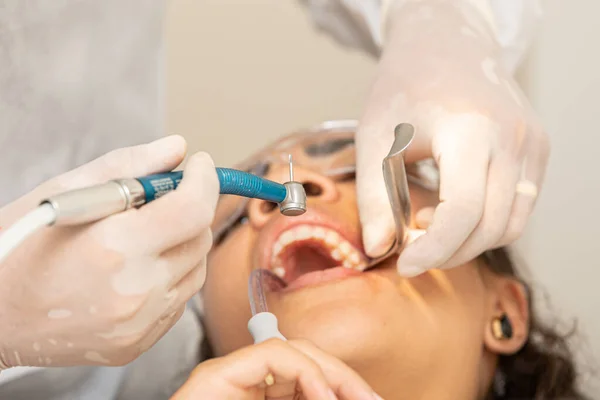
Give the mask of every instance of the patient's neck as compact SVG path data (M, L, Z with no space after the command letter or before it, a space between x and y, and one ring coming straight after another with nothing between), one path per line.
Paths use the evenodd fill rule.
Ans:
M417 399L422 400L474 400L478 398L481 389L478 383L479 379L477 371L469 371L456 364L439 365L426 373L397 358L390 357L386 359L382 358L376 362L364 363L354 363L347 361L345 362L358 373L369 383L376 393L386 400L394 399L409 400Z

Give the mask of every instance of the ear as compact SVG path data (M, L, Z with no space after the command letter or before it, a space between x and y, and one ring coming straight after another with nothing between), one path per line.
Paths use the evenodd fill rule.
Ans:
M493 312L485 328L484 337L484 344L489 351L497 354L508 355L516 353L524 346L529 334L529 301L526 289L522 283L510 278L500 278L496 284L495 305ZM495 322L503 317L507 319L513 333L508 337L499 338L494 334Z

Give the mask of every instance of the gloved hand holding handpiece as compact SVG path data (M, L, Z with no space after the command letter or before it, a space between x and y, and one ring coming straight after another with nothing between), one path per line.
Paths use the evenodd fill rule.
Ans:
M204 282L206 255L213 243L210 228L219 193L219 184L212 159L205 152L189 156L184 178L176 191L171 192L139 209L132 209L91 224L75 226L46 228L30 237L27 246L18 247L1 265L0 276L4 288L0 293L0 369L15 366L121 365L130 362L160 339L180 317L188 299L200 290ZM92 162L43 184L32 192L0 210L0 224L5 228L37 206L40 200L64 191L106 182L111 179L170 171L182 162L186 153L186 143L181 137L171 136L146 145L116 150Z
M434 210L421 210L421 219L432 219L427 232L405 248L398 261L399 272L412 277L432 268L449 268L461 264L488 249L508 244L519 237L531 212L542 183L549 154L549 142L529 103L500 59L500 48L484 15L469 1L418 0L387 1L382 21L385 44L377 74L357 136L357 183L359 208L366 251L372 258L385 253L394 240L394 224L381 171L381 163L393 140L394 126L401 122L412 123L416 129L415 139L403 155L407 163L430 158L436 161L440 175L440 205Z
M170 171L182 161L185 154L185 142L180 137L173 137L145 146L119 150L54 180L2 210L2 222L10 228L0 236L0 263L9 256L0 273L5 283L17 283L26 276L32 285L0 294L0 320L7 329L0 331L0 368L18 365L41 365L122 364L132 360L156 342L178 319L192 295L200 290L205 278L205 257L212 244L211 225L219 193L257 198L277 203L283 215L296 216L306 212L306 195L301 183L293 181L293 164L290 156L290 181L281 184L243 171L215 167L208 155L201 153L191 157L184 171ZM28 331L30 335L18 335L18 329ZM22 263L23 268L11 267Z

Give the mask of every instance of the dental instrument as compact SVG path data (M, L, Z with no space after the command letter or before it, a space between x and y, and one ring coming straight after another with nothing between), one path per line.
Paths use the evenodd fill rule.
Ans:
M4 260L11 252L32 234L45 226L71 226L93 222L135 207L139 207L156 199L177 188L183 177L181 170L137 178L115 180L102 184L66 192L43 200L40 205L0 234L0 263ZM260 199L279 204L280 212L286 216L295 216L303 214L306 210L306 194L302 184L293 180L293 164L291 154L289 159L290 171L290 181L280 184L246 172L227 168L216 168L221 194L228 194Z
M384 255L370 260L364 271L368 270L388 258L399 253L407 238L411 216L411 206L406 168L404 160L404 152L412 141L415 135L415 129L413 125L406 123L401 123L395 127L394 132L395 138L389 153L384 159L382 163L382 167L385 184L395 223L395 240L391 247Z

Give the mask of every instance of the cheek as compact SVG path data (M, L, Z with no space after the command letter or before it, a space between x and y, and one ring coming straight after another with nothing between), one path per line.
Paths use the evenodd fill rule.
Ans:
M444 325L446 331L458 331L481 324L487 307L485 287L475 265L467 265L443 271L439 270L433 270L416 278L405 280L399 284L405 286L405 292L410 293L415 304L420 304L425 314L432 313L432 318L436 320L439 325Z
M435 270L421 277L405 281L406 293L410 293L412 337L406 339L422 354L430 354L435 362L429 368L446 368L437 364L442 359L461 367L464 373L470 371L475 374L481 354L484 328L486 324L487 296L481 277L474 266L468 265L446 271ZM419 345L427 347L419 349Z
M202 293L204 305L204 322L211 345L217 355L222 355L252 343L252 339L247 330L247 323L251 315L248 297L248 281L252 266L250 261L254 240L252 230L248 226L244 226L232 233L225 242L209 254L207 277Z

